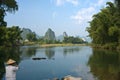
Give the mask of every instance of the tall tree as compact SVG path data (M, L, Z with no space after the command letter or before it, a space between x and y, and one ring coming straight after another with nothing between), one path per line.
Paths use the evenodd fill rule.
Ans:
M4 18L6 14L6 12L12 13L13 12L17 11L18 10L18 6L16 1L14 0L0 0L0 28L2 26L6 26L7 24L4 20Z
M98 44L102 44L104 45L108 43L119 43L120 39L120 15L118 11L118 9L113 3L109 2L107 2L107 5L109 5L105 8L101 9L101 11L93 16L93 19L90 23L90 27L86 30L90 33L89 34L93 41L93 43Z

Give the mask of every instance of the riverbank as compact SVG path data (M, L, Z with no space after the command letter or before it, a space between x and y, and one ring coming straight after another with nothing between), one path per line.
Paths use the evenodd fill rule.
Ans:
M54 47L67 46L82 46L89 45L85 43L79 44L66 43L53 44L41 44L38 42L25 42L22 44L26 46L37 45L39 47Z
M92 44L90 45L94 48L100 49L111 50L116 50L120 51L120 45L116 43L109 43L107 44L103 44L105 45L99 44Z
M39 47L57 47L70 46L84 46L88 44L40 44Z

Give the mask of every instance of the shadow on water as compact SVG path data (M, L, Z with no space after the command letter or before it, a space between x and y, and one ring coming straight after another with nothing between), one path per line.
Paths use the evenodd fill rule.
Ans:
M120 80L120 52L117 52L113 51L115 52L111 51L99 50L93 50L93 54L90 56L88 64L90 66L91 72L98 80Z
M1 48L0 49L0 80L2 80L3 77L5 73L5 64L7 60L11 58L12 59L14 59L17 63L18 65L20 61L20 54L21 56L20 48L19 47L15 47L11 48L9 47L5 48L7 47L3 47Z

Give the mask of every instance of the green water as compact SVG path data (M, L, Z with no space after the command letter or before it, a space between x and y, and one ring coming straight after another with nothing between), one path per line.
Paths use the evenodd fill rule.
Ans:
M120 53L115 51L109 51L99 50L95 50L88 46L83 46L65 47L57 47L45 48L41 48L33 46L23 46L19 48L1 48L0 51L0 80L2 80L6 77L4 77L5 73L5 62L10 58L16 60L19 65L20 69L17 71L16 76L16 80L53 80L54 78L58 78L60 79L65 76L69 75L77 77L81 77L84 80L120 80ZM37 57L38 58L43 58L45 59L35 60L32 59Z

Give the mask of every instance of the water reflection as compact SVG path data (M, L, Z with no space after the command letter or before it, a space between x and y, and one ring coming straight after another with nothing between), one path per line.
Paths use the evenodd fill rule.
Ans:
M65 57L67 54L71 54L75 52L79 52L81 48L79 47L65 47L63 51Z
M99 79L97 80L120 80L120 53L116 52L107 51L101 50L93 50L93 53L89 59L88 65L90 66L92 74L96 77Z
M53 58L55 54L55 52L54 48L46 48L45 50L45 54L48 59L53 59Z
M22 54L21 55L21 59L23 60L28 59L35 55L36 53L36 51L37 47L25 46L24 46L20 48L20 50Z
M54 59L55 53L56 48L54 47L44 48L40 48L27 46L23 46L22 48L21 46L21 54L22 52L21 57L22 60L31 58L31 57L36 55L38 51L39 54L40 52L40 51L44 50L45 57L47 57L47 59ZM67 54L71 54L75 52L79 52L81 48L79 47L64 47L62 51L63 51L64 56L67 56ZM61 51L60 50L60 52L61 52Z
M19 47L10 48L6 48L5 46L5 48L3 47L1 48L0 49L0 80L2 80L3 77L5 73L5 63L9 58L10 60L10 58L15 60L17 63L18 65L20 61L20 57L21 53Z
M36 59L39 60L40 57L40 60L43 58L47 57L47 59L53 59L54 55L55 55L55 51L54 48L40 48L27 46L23 46L22 48L21 46L21 53L22 51L21 58L22 60L29 59L32 57ZM42 52L41 53L42 49L45 55L45 57L39 55L38 57L37 54L37 53L41 54ZM37 59L37 58L38 58L39 59Z
M17 80L42 80L42 79L58 77L60 78L67 75L80 76L85 80L96 80L97 77L98 79L99 80L120 80L120 53L116 52L105 51L101 50L94 50L92 51L90 47L73 47L75 46L69 47L59 47L45 48L41 48L26 46L22 46L24 47L16 48L0 48L0 80L2 80L3 77L5 73L5 67L4 63L10 58L11 58L17 61L20 67L20 69L18 72ZM36 61L30 59L34 57L42 58L46 58L46 60ZM54 59L55 57L55 60L47 60L50 59ZM85 65L88 63L88 66ZM96 78L92 77L95 76ZM93 55L92 53L93 51ZM90 70L89 68L90 66ZM67 57L64 57L65 56Z

